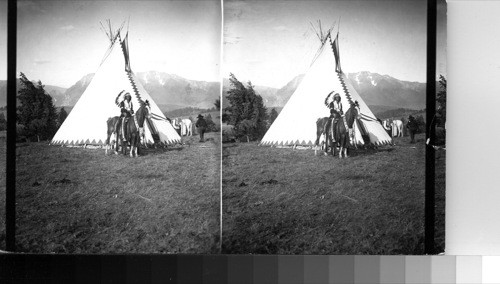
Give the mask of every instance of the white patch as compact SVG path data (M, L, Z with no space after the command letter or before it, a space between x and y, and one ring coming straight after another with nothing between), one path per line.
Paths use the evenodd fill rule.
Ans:
M155 72L155 80L157 81L162 85L164 85L164 81L163 80L158 72Z
M360 85L360 78L359 80L360 73L357 73L356 76L355 81L356 79L357 84Z
M192 121L189 119L182 119L181 122L181 135L184 136L192 136Z

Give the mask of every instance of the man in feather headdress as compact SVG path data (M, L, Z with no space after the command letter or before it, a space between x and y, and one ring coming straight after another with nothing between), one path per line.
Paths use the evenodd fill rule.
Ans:
M116 122L115 128L116 132L118 130L120 126L120 121L121 123L121 130L122 136L124 141L126 141L125 130L125 125L128 120L128 118L132 116L134 112L133 109L133 104L131 100L131 95L127 91L124 95L122 101L121 99L121 95L126 91L121 91L118 95L115 101L115 102L120 109L121 111L120 119Z
M327 136L330 129L332 118L333 120L334 125L333 128L335 132L337 122L343 114L343 108L342 106L340 94L335 92L336 91L331 91L328 95L325 100L325 104L330 110L330 117L326 125L325 133L327 133ZM333 133L333 137L335 137L335 133ZM335 138L333 138L333 142L335 142ZM332 98L332 94L334 94L333 99Z

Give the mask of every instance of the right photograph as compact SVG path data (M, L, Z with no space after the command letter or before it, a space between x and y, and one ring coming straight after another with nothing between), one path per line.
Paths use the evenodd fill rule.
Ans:
M437 14L436 101L426 102L427 42L427 1L368 1L224 1L224 18L222 121L222 254L294 254L413 255L424 254L426 167L435 167L435 252L444 252L446 95L446 2L438 1ZM437 108L431 122L427 121L427 107L433 103ZM436 139L426 140L427 125L435 129ZM426 161L426 148L435 151L435 161Z

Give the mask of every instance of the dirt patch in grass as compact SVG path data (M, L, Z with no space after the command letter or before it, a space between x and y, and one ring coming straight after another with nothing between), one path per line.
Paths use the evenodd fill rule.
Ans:
M68 148L48 145L44 143L23 143L17 149L16 196L17 200L16 239L17 250L21 252L46 253L219 253L220 211L220 142L219 133L209 133L207 143L199 143L197 137L185 137L186 146L163 149L147 149L139 159L112 155L105 156L103 149Z
M424 247L425 146L421 136L417 144L410 144L407 137L396 139L396 146L380 148L376 150L352 150L350 158L343 160L329 156L314 156L314 151L304 150L281 149L259 146L254 143L228 144L223 150L223 253L284 254L422 254ZM437 204L439 208L444 206L444 184L439 184L442 188ZM442 224L438 222L438 237L444 231L444 216L438 215L443 220ZM437 169L444 172L444 166Z

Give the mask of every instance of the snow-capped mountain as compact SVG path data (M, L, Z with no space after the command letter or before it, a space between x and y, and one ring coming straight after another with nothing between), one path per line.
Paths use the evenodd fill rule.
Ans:
M366 71L354 73L348 73L347 76L355 89L369 106L382 106L388 109L395 108L420 109L425 108L426 102L426 83L402 81L387 75L382 75ZM263 86L256 86L255 88L258 94L261 95L267 107L283 107L295 91L304 77L304 73L295 77L288 83L280 89L271 88ZM229 82L226 78L224 81L224 96L229 88Z
M403 81L387 75L382 75L365 71L361 72L353 73L348 73L347 76L356 90L368 105L377 105L415 109L423 109L426 105L426 83Z
M198 81L186 79L177 75L153 71L141 72L136 73L136 77L153 99L159 105L168 105L170 109L186 107L211 108L216 100L219 96L219 82L213 82ZM57 106L74 106L89 84L92 79L94 74L88 74L83 77L66 91L63 102L57 104Z

